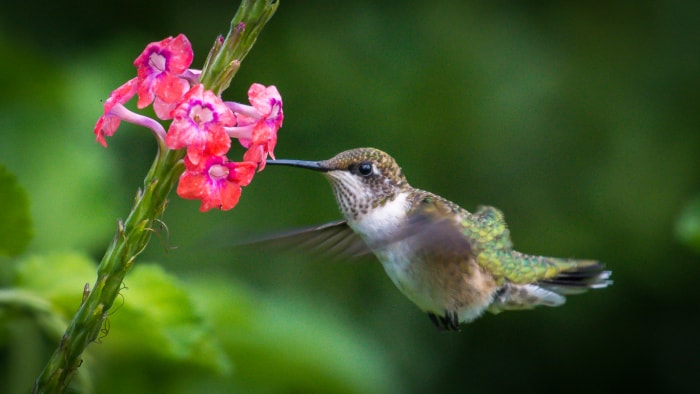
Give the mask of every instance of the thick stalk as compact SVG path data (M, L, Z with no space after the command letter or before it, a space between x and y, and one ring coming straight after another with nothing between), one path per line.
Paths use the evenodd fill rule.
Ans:
M137 193L135 204L126 220L118 223L118 229L98 268L96 281L87 297L83 301L62 337L58 347L35 383L34 393L54 393L64 391L66 387L82 362L81 355L90 343L97 339L107 315L121 288L125 276L132 266L137 255L143 251L148 243L154 230L153 224L161 215L165 208L168 194L174 186L183 168L181 161L184 156L184 151L171 151L161 144L159 151L144 182L144 188Z

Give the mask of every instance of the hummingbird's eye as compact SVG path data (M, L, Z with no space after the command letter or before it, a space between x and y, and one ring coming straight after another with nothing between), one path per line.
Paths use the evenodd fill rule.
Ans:
M368 162L361 162L357 167L357 171L360 175L364 176L368 176L373 173L373 168L372 163Z

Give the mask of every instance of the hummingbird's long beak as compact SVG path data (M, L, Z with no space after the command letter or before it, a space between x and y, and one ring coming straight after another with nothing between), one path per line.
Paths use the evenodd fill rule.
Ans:
M278 165L296 167L308 169L322 172L326 172L331 170L321 162L313 161L292 160L282 159L275 159L273 160L266 160L266 165Z

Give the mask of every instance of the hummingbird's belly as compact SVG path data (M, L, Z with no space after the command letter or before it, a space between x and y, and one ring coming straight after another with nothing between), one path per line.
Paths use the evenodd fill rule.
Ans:
M398 242L375 252L387 274L400 291L423 311L436 314L441 316L447 311L457 313L460 323L470 322L482 314L490 305L498 287L491 276L485 273L473 260L455 261L448 264L444 263L439 263L416 257L421 255L420 251L413 250L408 242Z
M381 262L386 273L400 291L420 308L425 311L431 311L437 308L433 292L426 285L424 278L421 278L410 258L411 252L407 246L402 243L398 243L375 253Z

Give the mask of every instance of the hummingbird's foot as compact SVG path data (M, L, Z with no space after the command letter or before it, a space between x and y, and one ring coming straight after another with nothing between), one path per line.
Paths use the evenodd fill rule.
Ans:
M458 315L456 311L448 311L446 310L444 315L440 316L433 313L427 313L430 319L437 328L441 331L460 331Z

